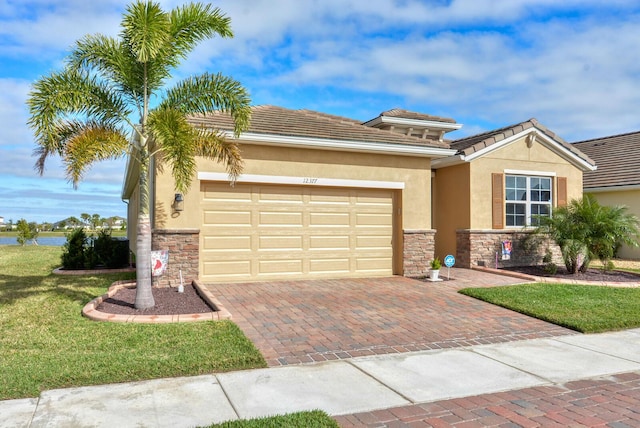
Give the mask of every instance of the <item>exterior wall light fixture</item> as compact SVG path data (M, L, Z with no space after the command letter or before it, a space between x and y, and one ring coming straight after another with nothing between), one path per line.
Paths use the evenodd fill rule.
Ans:
M174 198L174 202L173 206L174 210L178 212L183 211L184 207L184 198L182 193L176 193Z

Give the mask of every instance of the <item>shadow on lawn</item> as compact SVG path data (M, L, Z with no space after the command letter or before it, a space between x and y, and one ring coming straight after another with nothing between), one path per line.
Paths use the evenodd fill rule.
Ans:
M63 276L51 274L45 276L37 275L28 276L6 275L0 274L0 304L12 304L31 297L47 295L60 297L66 300L84 304L98 296L115 281L135 279L135 273L120 273L118 274L96 274L69 276Z

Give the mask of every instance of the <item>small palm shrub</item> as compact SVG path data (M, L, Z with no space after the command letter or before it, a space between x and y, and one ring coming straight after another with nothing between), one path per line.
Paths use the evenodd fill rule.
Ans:
M568 272L575 273L579 270L584 272L588 269L590 261L597 258L602 261L603 265L608 266L608 262L615 254L616 248L622 243L638 247L638 239L640 235L640 222L637 217L627 212L627 208L623 206L601 206L593 196L587 194L581 199L572 201L565 207L556 208L551 217L539 217L539 232L547 233L561 249L563 260Z

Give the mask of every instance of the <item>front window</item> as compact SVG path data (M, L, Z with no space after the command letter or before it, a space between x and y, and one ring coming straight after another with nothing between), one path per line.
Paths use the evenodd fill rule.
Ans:
M537 225L536 216L550 216L552 203L551 184L551 178L547 177L534 177L514 175L507 175L505 183L506 209L506 226L518 226Z

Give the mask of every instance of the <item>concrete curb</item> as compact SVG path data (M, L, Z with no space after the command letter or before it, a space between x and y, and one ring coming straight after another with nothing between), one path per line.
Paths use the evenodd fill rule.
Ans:
M473 270L499 275L514 277L525 280L529 282L554 283L563 284L573 284L590 285L615 287L632 288L636 288L640 287L640 277L638 282L631 281L625 282L590 281L569 279L552 277L541 277L515 272L492 268L477 266L473 266L472 269Z

